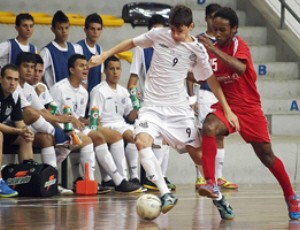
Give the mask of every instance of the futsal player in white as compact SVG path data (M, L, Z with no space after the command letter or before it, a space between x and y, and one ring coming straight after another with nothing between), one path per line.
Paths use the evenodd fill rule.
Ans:
M166 213L176 205L177 199L169 190L164 180L160 166L151 148L154 139L161 136L174 148L186 149L190 156L196 164L201 164L201 151L199 134L194 122L194 115L190 106L187 94L185 88L185 79L189 71L193 72L198 81L203 80L207 80L212 90L217 97L223 107L229 121L234 127L238 126L238 121L236 116L231 111L218 82L214 75L208 60L208 55L203 45L197 42L197 39L191 36L190 32L194 27L191 9L182 5L177 5L172 10L169 17L170 28L154 29L135 38L126 40L100 55L94 56L90 59L90 66L98 65L104 62L109 56L134 48L135 46L148 47L153 46L154 52L150 68L147 74L145 85L145 92L143 105L139 113L139 120L136 125L136 144L139 151L140 160L146 172L150 175L150 179L157 185L161 192L162 212Z
M57 82L54 86L50 88L50 93L57 104L58 112L63 115L63 107L67 105L71 107L71 113L74 118L72 122L76 124L77 123L88 125L88 120L84 118L86 108L88 100L88 92L82 85L82 81L86 81L88 74L88 65L85 56L78 54L73 54L68 61L69 77ZM119 170L120 165L116 166L114 159L108 149L108 147L104 137L100 130L92 130L86 126L81 131L92 139L97 161L106 171L113 180L115 184L115 190L121 192L140 192L142 187L126 180L124 173L124 167ZM123 152L124 155L124 145L122 145Z

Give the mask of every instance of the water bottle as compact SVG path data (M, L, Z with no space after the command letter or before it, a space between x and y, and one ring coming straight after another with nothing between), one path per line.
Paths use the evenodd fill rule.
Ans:
M130 96L132 103L134 109L136 110L140 109L141 105L140 106L140 101L137 94L137 88L134 86L130 86L129 88Z
M68 123L64 123L64 131L68 132L73 130L73 124L70 122L66 122ZM70 114L71 112L71 107L66 105L66 106L63 107L63 113L66 114Z
M56 105L55 101L52 101L48 106L48 108L47 108L53 116L54 114L55 116L57 109L57 103Z
M97 130L98 128L98 127L99 111L97 107L95 106L91 108L90 117L90 129L93 130Z

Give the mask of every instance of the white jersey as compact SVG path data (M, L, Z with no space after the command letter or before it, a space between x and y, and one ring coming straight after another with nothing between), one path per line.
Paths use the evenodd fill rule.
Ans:
M11 50L11 43L9 41L5 41L1 43L0 44L0 69L5 65L9 63ZM18 42L16 38L15 39L15 40L18 45L23 52L30 52L30 45L29 43L25 45L22 44ZM37 48L35 45L35 53L37 53Z
M51 53L47 47L43 47L40 52L40 56L41 56L44 62L43 79L44 77L45 82L49 88L50 87L53 86L56 82L53 80L56 79L55 75L54 66ZM64 52L68 51L68 47L66 44L66 47L62 47L57 43L54 41L52 41L52 44L59 50L63 52ZM75 53L82 53L82 49L79 49L79 47L72 44L74 47Z
M147 74L145 85L144 106L189 106L189 99L185 88L185 79L189 71L194 73L196 80L205 80L211 76L213 72L209 63L207 51L204 46L193 37L193 42L184 43L184 42L176 43L171 35L171 31L167 28L155 28L133 39L135 45L145 48L153 46L154 50L150 68Z
M128 90L124 87L118 84L115 90L111 88L106 81L101 82L101 83L94 87L90 94L90 109L94 106L98 107L99 111L99 115L103 124L112 123L124 123L124 116L127 116L133 109L132 104Z
M21 108L24 108L28 106L32 106L34 109L41 110L45 108L39 99L38 95L37 94L32 86L25 82L22 88L20 85L20 83L17 87L16 92L20 94L21 102Z
M53 101L53 99L49 91L47 86L43 83L39 82L35 85L33 85L31 86L35 89L38 85L42 85L44 88L46 90L39 95L38 96L40 100L40 101L44 106L48 104Z
M138 89L141 94L142 99L142 101L144 97L144 93L146 74L146 67L144 53L143 48L139 47L136 47L134 51L133 59L130 68L130 72L131 74L135 74L137 75L139 79L138 84Z
M58 113L63 114L63 107L66 106L70 106L72 115L76 117L76 118L83 117L85 116L85 112L88 100L88 93L86 89L81 85L77 88L74 88L70 83L67 77L58 82L53 86L50 89L50 93L54 100L57 104Z

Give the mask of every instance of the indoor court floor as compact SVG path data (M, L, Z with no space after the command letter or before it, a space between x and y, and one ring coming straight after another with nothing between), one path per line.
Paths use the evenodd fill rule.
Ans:
M32 198L24 197L5 199L0 199L0 229L8 230L13 229L21 230L26 229L57 230L93 229L114 230L133 230L137 229L150 230L157 230L178 229L182 230L197 229L239 229L243 230L252 229L273 229L300 229L300 221L290 221L288 216L287 209L280 187L276 184L266 185L241 185L238 191L223 191L237 215L233 221L222 221L217 210L213 205L210 199L201 197L196 193L192 184L187 185L177 185L176 195L179 199L177 206L166 214L162 214L156 219L150 222L140 220L136 213L135 206L137 198L142 194L125 194L114 192L92 196L78 196L74 195L64 196L60 195L48 198ZM300 196L299 187L300 185L296 185L295 189Z

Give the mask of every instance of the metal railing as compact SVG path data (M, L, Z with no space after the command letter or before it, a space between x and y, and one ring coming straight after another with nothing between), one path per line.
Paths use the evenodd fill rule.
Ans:
M299 24L300 22L300 18L292 9L286 2L285 0L279 0L281 4L281 12L280 25L280 29L283 29L284 24L285 20L285 9L288 10L291 15L296 19Z

